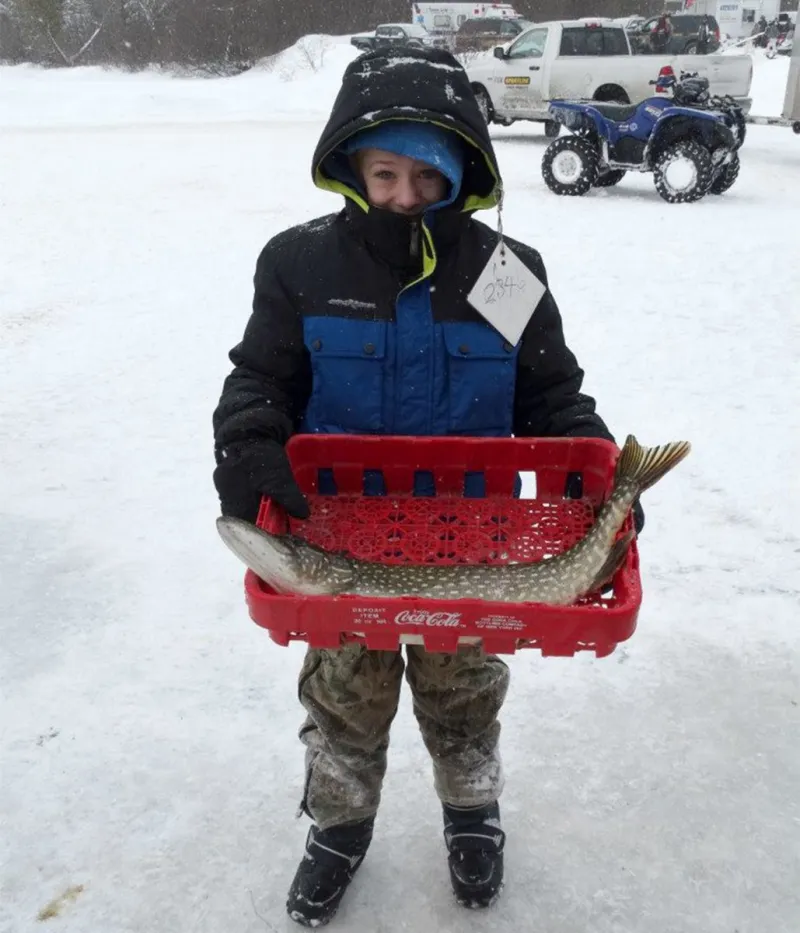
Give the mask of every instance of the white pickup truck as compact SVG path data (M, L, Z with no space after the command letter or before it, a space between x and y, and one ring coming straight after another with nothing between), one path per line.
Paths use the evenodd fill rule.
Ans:
M751 106L750 91L753 69L750 55L687 55L633 54L624 28L607 20L556 22L536 24L512 41L468 62L465 67L487 122L511 123L517 120L544 121L547 135L557 136L560 126L549 119L548 104L553 99L591 99L608 102L637 103L655 94L650 82L656 80L662 67L671 66L678 75L681 70L695 72L708 78L712 95L730 95L748 112Z

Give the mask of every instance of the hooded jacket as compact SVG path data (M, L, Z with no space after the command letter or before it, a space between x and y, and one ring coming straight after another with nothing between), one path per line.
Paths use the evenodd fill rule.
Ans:
M519 342L513 346L470 305L466 298L498 243L497 233L472 218L474 210L495 206L502 194L500 172L489 135L463 68L447 51L387 48L362 55L350 64L311 163L316 186L345 196L344 210L287 230L268 242L257 261L253 310L242 340L229 354L235 368L227 379L213 420L218 463L226 446L264 437L284 443L294 432L432 435L611 437L591 398L580 391L584 374L565 343L559 311L549 289L535 308ZM412 218L369 206L339 147L361 130L389 120L426 120L457 134L464 149L464 173L458 198L446 208ZM548 278L538 252L508 237L505 243L546 286ZM421 479L419 493L430 492ZM478 480L470 493L481 494Z

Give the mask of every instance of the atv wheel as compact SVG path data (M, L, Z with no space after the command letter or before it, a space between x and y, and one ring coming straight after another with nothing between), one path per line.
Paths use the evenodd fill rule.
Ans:
M549 145L542 159L542 175L549 189L558 195L578 196L586 194L595 182L598 170L598 155L596 147L585 139L570 135L558 139Z
M610 169L598 174L593 184L594 187L601 188L611 187L617 185L623 178L627 174L626 170L616 169Z
M699 200L708 192L713 176L711 157L707 149L701 145L691 140L684 140L666 148L658 158L654 170L654 180L656 189L661 197L669 203L687 203Z
M546 138L554 139L559 136L561 128L561 123L557 121L549 120L544 123L544 130Z
M730 162L725 165L711 183L710 192L717 195L721 195L732 187L738 177L740 170L740 161L738 153L734 153Z

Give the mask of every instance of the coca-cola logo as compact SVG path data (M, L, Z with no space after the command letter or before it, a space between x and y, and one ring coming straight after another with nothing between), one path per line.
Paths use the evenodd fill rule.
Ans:
M395 617L395 623L400 625L407 624L423 625L429 627L461 627L461 613L449 612L434 612L426 610L409 610L400 611Z

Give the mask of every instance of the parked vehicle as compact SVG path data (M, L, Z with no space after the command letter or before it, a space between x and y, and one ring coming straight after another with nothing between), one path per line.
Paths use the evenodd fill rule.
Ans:
M351 44L362 51L366 51L390 45L404 45L412 47L428 47L441 44L434 37L430 36L425 28L417 24L383 24L378 26L373 33L360 33L351 37Z
M621 105L574 101L553 101L550 106L551 115L575 134L561 137L549 145L542 160L542 174L550 190L561 195L584 195L593 187L608 187L618 184L628 171L653 172L656 191L670 203L694 202L709 193L722 194L734 184L740 169L738 151L745 138L745 120L740 108L731 98L712 98L709 92L709 82L695 73L684 73L677 79L672 68L664 67L654 83L657 95L636 105Z
M712 94L733 96L745 112L749 111L753 63L750 55L663 56L636 56L632 54L624 28L603 20L592 23L573 21L536 24L509 43L495 48L493 57L481 56L465 66L480 106L487 121L508 124L518 120L542 122L548 135L557 136L561 126L549 114L548 103L554 99L592 99L603 102L637 103L652 95L651 79L662 67L671 66L676 73L691 70L708 79Z
M721 38L719 23L714 16L676 14L669 16L670 34L661 48L652 43L652 35L661 17L652 17L646 20L634 31L630 35L634 52L638 54L660 54L664 52L671 54L704 54L716 52L720 48ZM703 52L703 19L706 18L710 33Z
M455 34L453 50L456 54L473 51L485 51L497 45L510 41L532 25L529 21L519 18L483 17L465 20Z
M646 20L645 16L637 15L613 18L611 21L612 24L622 26L629 35L638 32Z
M470 19L490 17L496 19L521 19L521 16L510 3L436 2L432 3L414 2L411 7L411 21L425 27L430 35L437 38L452 49L454 45L455 35L463 23Z

